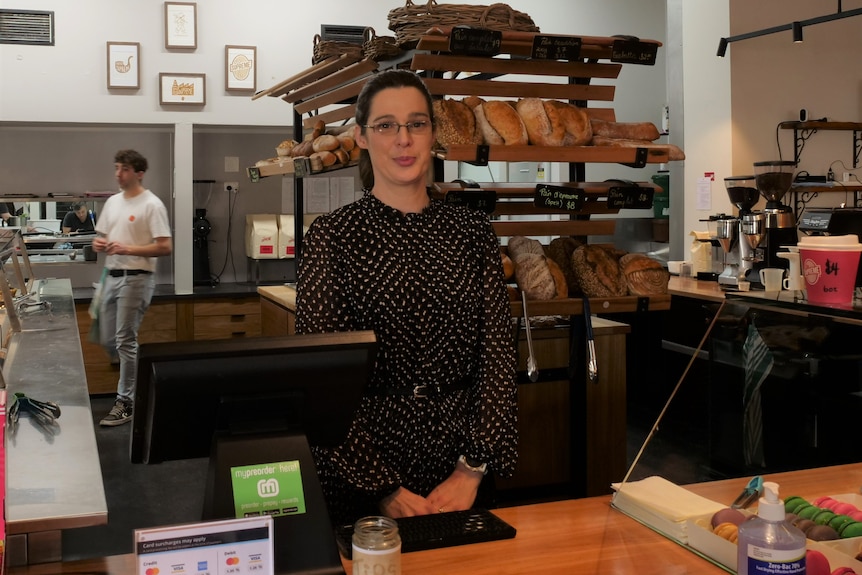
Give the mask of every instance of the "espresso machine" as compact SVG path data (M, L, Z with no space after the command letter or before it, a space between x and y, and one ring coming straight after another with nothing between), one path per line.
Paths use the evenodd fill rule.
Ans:
M783 204L782 199L790 189L793 181L793 171L796 164L792 161L763 161L754 163L755 179L757 190L767 202L765 208L760 212L763 216L764 233L758 249L762 254L758 268L788 268L788 261L776 255L785 246L795 246L798 242L798 236L795 216L791 207Z
M723 252L724 269L718 277L719 286L723 289L746 291L751 283L757 282L756 273L751 274L759 260L757 248L764 236L764 214L751 211L759 198L759 192L755 185L755 176L735 176L725 178L725 185L730 200L738 210L738 217L721 214L711 217L709 222L714 231L710 234L721 247Z

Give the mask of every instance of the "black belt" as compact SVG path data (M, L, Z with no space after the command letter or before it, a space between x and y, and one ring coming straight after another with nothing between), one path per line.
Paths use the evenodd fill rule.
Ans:
M440 385L434 384L424 385L422 384L411 387L372 387L366 389L366 395L375 396L391 396L395 395L406 396L411 396L417 398L424 398L443 395L455 392L469 389L473 381L473 376L466 376L454 384L448 385Z
M117 277L130 276L151 274L152 272L148 270L132 269L133 270L115 269L110 269L108 272L111 277Z

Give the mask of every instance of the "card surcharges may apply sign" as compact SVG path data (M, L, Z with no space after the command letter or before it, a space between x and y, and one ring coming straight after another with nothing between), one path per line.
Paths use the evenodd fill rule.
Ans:
M138 575L167 575L179 573L205 575L226 574L245 574L274 575L273 554L273 519L268 516L236 519L139 530L135 530L135 550Z

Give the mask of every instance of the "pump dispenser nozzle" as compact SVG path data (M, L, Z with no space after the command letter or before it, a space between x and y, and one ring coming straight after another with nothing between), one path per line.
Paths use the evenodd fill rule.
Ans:
M779 497L779 484L772 482L763 482L763 496L759 499L758 510L758 516L768 521L784 521L786 513L784 503Z

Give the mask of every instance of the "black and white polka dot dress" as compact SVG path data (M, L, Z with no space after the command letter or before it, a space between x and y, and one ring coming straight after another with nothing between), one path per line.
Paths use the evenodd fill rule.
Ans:
M377 502L401 486L425 496L453 472L459 455L487 463L492 472L502 477L511 476L517 459L516 400L514 332L496 236L485 214L435 200L419 214L402 214L368 193L360 200L316 219L303 240L296 301L297 333L374 330L379 344L378 356L370 384L345 443L335 449L313 449L332 517L348 522L363 514L378 513ZM390 392L420 385L440 385L443 392L424 399Z

